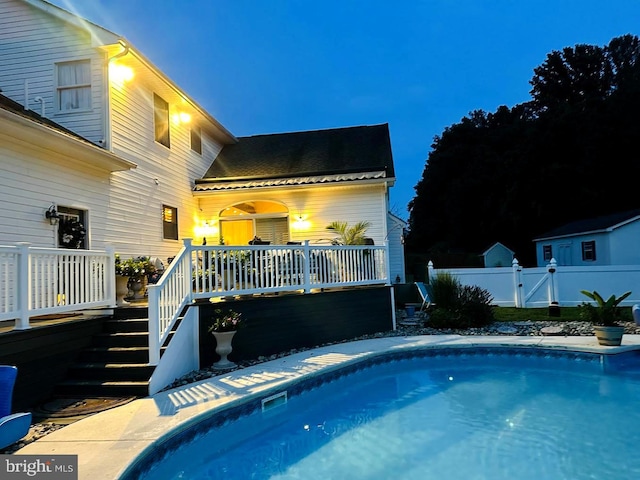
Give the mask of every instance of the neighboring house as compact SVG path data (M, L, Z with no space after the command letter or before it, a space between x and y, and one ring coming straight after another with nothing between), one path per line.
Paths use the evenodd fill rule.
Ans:
M640 263L640 209L623 212L572 222L541 235L533 240L536 245L537 265L546 266L553 257L558 265L573 266L596 265L636 265Z
M511 267L514 258L515 252L510 249L500 242L496 242L483 253L484 267L488 268L493 267Z
M0 0L0 87L3 96L0 108L0 195L5 205L0 215L5 227L0 232L0 244L28 241L36 246L61 247L60 227L46 220L44 212L53 207L64 220L76 219L87 229L80 248L101 249L111 244L120 255L150 255L165 259L175 255L185 238L244 245L255 236L280 244L289 241L327 242L334 236L324 228L332 221L370 221L369 235L377 246L389 241L392 254L391 278L404 275L401 235L394 235L397 222L388 214L389 190L395 179L387 125L347 128L236 138L122 37L42 0Z

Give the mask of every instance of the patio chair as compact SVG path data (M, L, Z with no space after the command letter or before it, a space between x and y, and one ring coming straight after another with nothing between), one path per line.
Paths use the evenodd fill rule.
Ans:
M422 300L422 303L420 307L420 311L426 310L432 303L431 286L426 284L422 282L415 282L415 284Z
M14 384L17 376L17 368L14 366L4 365L0 365L0 450L18 441L28 433L31 424L32 414L28 412L17 413L11 414L11 410Z

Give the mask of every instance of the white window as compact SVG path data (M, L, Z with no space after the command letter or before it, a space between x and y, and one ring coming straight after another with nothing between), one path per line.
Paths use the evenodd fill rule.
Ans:
M552 258L552 245L543 245L543 260L546 261L550 261Z
M69 112L87 110L91 109L91 66L89 60L78 61L59 63L56 65L57 69L57 99L59 111L64 112Z

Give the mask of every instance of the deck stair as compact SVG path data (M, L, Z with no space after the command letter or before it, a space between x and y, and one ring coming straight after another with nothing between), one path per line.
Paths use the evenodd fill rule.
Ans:
M113 316L105 321L103 332L93 337L91 346L83 350L70 368L66 379L55 386L54 393L56 397L124 397L128 396L143 397L148 395L149 381L154 370L153 366L148 365L149 354L148 343L148 307L117 307Z

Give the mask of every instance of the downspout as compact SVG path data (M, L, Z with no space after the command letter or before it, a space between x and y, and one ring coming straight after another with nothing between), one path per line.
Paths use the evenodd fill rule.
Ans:
M104 111L103 119L104 127L104 133L103 148L109 151L112 151L112 134L111 123L112 113L111 108L110 85L109 66L112 61L125 56L129 53L130 48L123 40L119 40L119 44L123 47L122 51L107 59L105 66L105 70L104 74L105 84L104 92L105 96L105 103L106 107Z

